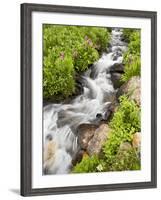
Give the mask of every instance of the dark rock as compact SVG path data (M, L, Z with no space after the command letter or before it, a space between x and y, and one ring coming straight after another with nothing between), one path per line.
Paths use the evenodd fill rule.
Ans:
M120 51L118 51L113 54L113 59L114 61L118 59L118 57L122 56L122 52Z
M101 113L97 113L96 116L96 117L98 120L102 120L103 118L102 114Z
M138 105L140 106L141 104L141 81L139 76L135 76L133 77L127 82L122 85L118 91L116 95L118 99L121 95L127 94L128 95L130 100L134 100L137 104Z
M91 71L92 71L92 67L89 67L84 73L83 75L86 76L90 77Z
M79 150L75 155L72 160L72 164L74 167L77 163L81 162L82 159L85 152L84 150Z
M77 96L82 94L83 92L83 87L81 83L76 83L76 86L74 96Z
M46 137L46 140L51 141L53 138L54 137L50 134L49 133Z
M121 79L122 73L114 72L115 73L111 73L111 78L113 85L115 89L119 88L123 83L122 84Z
M93 136L95 132L95 131L98 127L98 125L92 124L82 124L80 125L79 125L77 129L77 133L76 133L78 136L78 145L79 145L81 149L86 149L88 146L88 144L90 140Z
M96 154L98 155L101 151L103 145L107 139L109 135L110 129L108 125L106 124L102 124L99 126L100 127L96 129L94 135L90 141L89 141L87 149L87 153L91 156Z
M103 117L102 116L102 114L101 113L97 113L96 117L99 118Z
M110 67L109 72L111 73L115 72L124 73L124 65L122 64L116 63Z
M73 95L74 97L82 94L83 92L82 78L82 75L77 73L75 76L75 80L76 84L75 93Z
M90 76L91 79L95 79L97 76L97 71L95 66L94 65L91 71Z

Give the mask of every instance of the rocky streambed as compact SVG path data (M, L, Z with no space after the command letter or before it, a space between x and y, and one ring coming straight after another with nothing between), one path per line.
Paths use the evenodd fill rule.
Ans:
M131 99L135 100L138 105L140 105L140 77L134 77L122 85L120 80L121 76L124 72L123 58L123 54L127 49L127 44L122 39L122 30L117 28L113 28L111 34L111 42L107 49L107 52L103 53L102 57L87 70L79 79L79 83L82 93L67 103L50 104L44 107L44 118L43 151L44 152L43 159L43 166L44 174L63 174L70 173L71 169L76 163L80 162L84 154L93 155L100 153L104 141L108 139L110 129L108 125L108 122L111 118L113 114L117 109L118 103L118 98L120 95L129 93L129 91L134 90L135 92L130 95ZM134 145L138 145L139 141L139 133L137 133L135 137Z

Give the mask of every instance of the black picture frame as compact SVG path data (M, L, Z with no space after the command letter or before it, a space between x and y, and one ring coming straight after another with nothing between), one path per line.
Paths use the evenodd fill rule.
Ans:
M91 192L98 192L107 191L136 189L153 188L157 187L157 78L157 12L145 11L128 10L112 9L96 8L82 7L64 6L54 5L32 4L28 4L24 3L26 4L21 4L21 195L25 196L57 194ZM32 11L41 12L49 12L70 13L94 15L111 16L139 18L149 18L151 21L151 182L125 183L120 184L88 185L78 186L34 189L32 187L32 121L32 100L31 102L32 94L32 62L31 64L32 56L31 54L32 50L32 38L31 34L32 28Z

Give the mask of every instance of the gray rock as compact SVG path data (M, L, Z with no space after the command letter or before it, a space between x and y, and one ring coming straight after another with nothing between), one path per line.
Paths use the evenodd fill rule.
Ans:
M124 73L124 65L123 64L115 63L114 65L110 67L109 72L111 73L115 72Z
M103 101L106 102L111 102L112 103L116 101L116 92L108 92L110 93L106 93L105 92Z
M128 95L130 100L134 100L137 104L138 105L140 106L141 104L141 81L139 76L135 76L133 77L127 82L122 85L118 91L116 95L118 99L119 97L120 96L126 94Z
M100 128L97 128L94 134L94 135L90 141L89 141L87 149L87 153L91 156L96 154L98 155L101 151L103 145L107 139L109 135L110 129L108 125L106 124L102 124L98 127Z

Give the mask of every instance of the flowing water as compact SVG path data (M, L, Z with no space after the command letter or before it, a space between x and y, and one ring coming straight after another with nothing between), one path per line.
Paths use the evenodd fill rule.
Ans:
M121 64L123 59L122 55L128 46L121 40L122 36L122 29L113 28L111 34L111 40L110 45L108 53L104 53L98 61L89 69L85 72L81 79L81 82L83 86L83 93L77 97L68 104L51 104L44 107L44 122L43 147L44 151L49 151L50 156L50 160L45 160L43 164L44 174L62 174L69 173L71 168L71 163L72 159L75 155L78 149L77 138L76 130L79 125L85 123L92 123L96 121L97 117L101 115L102 119L106 119L107 112L110 102L108 97L116 93L111 80L111 75L109 72L110 67L117 63Z

